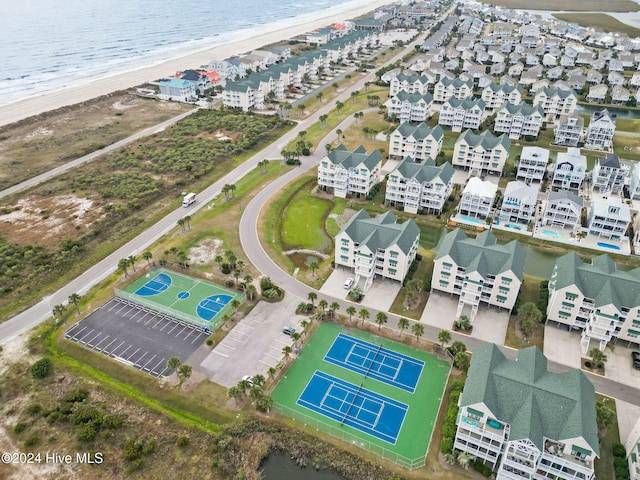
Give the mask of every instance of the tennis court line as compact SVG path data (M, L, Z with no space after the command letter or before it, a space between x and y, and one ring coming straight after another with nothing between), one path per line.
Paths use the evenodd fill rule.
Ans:
M340 333L326 353L324 360L331 363L409 392L414 394L424 369L425 362L369 342ZM399 381L398 377L403 370L411 376L417 376L411 384ZM382 355L367 368L365 365L370 358L370 352L375 352L374 359L380 354ZM340 345L346 343L352 345L348 350L349 354L344 355L344 350ZM381 371L382 367L395 370L394 376ZM362 359L362 364L350 358L350 355ZM357 346L366 351L366 354L358 352ZM393 366L386 360L391 360L398 365Z

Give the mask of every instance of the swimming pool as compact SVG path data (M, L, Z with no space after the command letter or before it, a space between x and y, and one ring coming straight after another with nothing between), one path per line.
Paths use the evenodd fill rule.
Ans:
M597 244L598 246L612 249L616 250L620 250L620 247L616 245L614 245L602 242L597 242Z
M458 217L460 221L478 224L482 224L485 222L481 220L476 218L473 218L465 216L461 216L459 217Z
M556 238L562 238L562 234L560 233L548 230L541 230L542 235L548 236Z

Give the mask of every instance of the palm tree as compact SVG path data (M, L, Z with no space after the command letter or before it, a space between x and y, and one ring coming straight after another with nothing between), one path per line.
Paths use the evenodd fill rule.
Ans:
M314 305L315 307L314 302L317 298L317 294L314 292L309 292L308 295L308 300L312 303L313 307Z
M343 102L337 101L335 105L336 107L337 113L341 113L342 110L344 106ZM341 131L340 133L342 133Z
M221 268L221 264L223 263L224 259L221 255L216 255L214 259L214 260L217 264L218 262L219 268Z
M321 102L323 97L323 92L319 92L316 96L316 98L317 98L319 102Z
M401 336L403 335L403 331L409 328L409 320L406 318L402 317L398 320L398 324L397 325L400 330L401 334Z
M370 312L365 308L361 308L358 313L359 318L362 320L362 324L364 324L364 321L369 318L370 318Z
M292 350L291 346L287 345L282 348L282 352L286 360L288 358L292 352Z
M149 268L151 266L150 261L152 259L153 255L151 251L147 250L142 253L142 258L146 260L147 260Z
M331 317L333 318L334 314L340 309L340 305L338 302L334 301L335 302L332 302L329 308L330 308Z
M128 277L128 270L129 262L127 258L123 258L118 261L118 269L123 271L125 273L125 277Z
M225 313L221 318L222 323L224 324L228 322L231 318L228 314Z
M238 299L234 298L230 303L231 306L234 310L234 315L237 311L237 310L241 304L241 303Z
M254 386L250 389L249 394L249 399L253 402L257 402L260 397L263 396L262 388L258 387L259 386Z
M253 376L252 379L253 384L259 387L262 387L266 382L266 380L264 376L260 374L257 374Z
M383 312L378 312L376 315L376 323L378 324L379 330L381 329L382 325L386 324L388 320L388 316Z
M310 322L307 320L303 320L300 322L303 329L303 333L306 334L308 329L310 325Z
M592 363L595 368L602 368L607 361L607 357L605 353L597 348L593 347L589 352L589 355L591 358Z
M174 356L174 357L169 358L166 363L166 367L171 370L176 370L181 364L181 362L179 358Z
M235 285L237 289L238 286L238 279L241 273L239 269L236 269L233 274L235 281Z
M53 306L53 315L55 319L56 315L60 320L62 320L62 316L66 310L65 306L61 304L60 304Z
M69 304L73 304L76 308L78 314L80 314L79 306L79 302L81 298L80 294L75 293L73 293L69 295L68 300Z
M412 332L416 337L417 342L419 342L419 338L423 335L424 335L424 325L420 323L415 323L412 327Z
M337 141L340 141L341 136L343 132L341 129L337 129L336 131L337 137Z
M254 299L257 292L257 291L256 287L252 284L250 284L247 286L246 293L247 297L249 300L253 300Z
M466 372L468 369L470 365L470 359L466 352L464 351L460 351L462 352L457 352L454 357L453 363L457 368Z
M317 261L315 260L314 260L309 263L309 267L312 271L312 276L316 277L315 276L315 270L319 268L319 265Z
M328 115L324 114L319 116L319 119L321 123L321 127L323 127L324 128L326 124L326 120L328 119Z
M275 367L271 366L270 368L269 366L268 372L267 372L271 379L274 379L275 374L277 373L277 369Z
M297 346L299 339L300 341L301 335L301 334L297 332L293 332L291 335L291 339L292 338L294 342L294 346Z
M231 196L231 198L234 198L235 196L235 191L237 188L235 184L229 184L229 189Z
M229 388L228 392L228 396L229 398L233 398L236 402L237 403L242 397L244 393L243 392L238 386L233 386Z
M324 317L325 310L328 305L328 303L325 299L321 299L318 304L318 308L319 306L322 310L322 320Z
M184 218L185 221L188 229L190 230L190 222L192 218L190 215L186 215Z
M269 413L269 412L273 405L274 401L272 396L263 394L257 399L256 404L256 408L260 409L262 411Z
M178 219L177 223L181 228L183 234L185 231L185 222L184 218L179 218L181 219Z
M245 294L248 286L248 285L252 284L253 281L253 277L249 274L248 274L244 276L243 281L244 288L245 292Z
M451 333L447 330L441 330L438 334L438 339L441 343L441 345L444 349L445 344L449 343L451 340Z
M458 455L457 458L458 462L465 470L469 470L470 465L475 461L476 457L470 453L464 452L461 451Z
M466 352L467 349L465 344L461 341L454 341L449 349L451 350L454 355L461 352Z
M298 132L298 136L302 139L306 136L307 132L306 130L300 130L302 131Z
M131 266L134 272L136 272L135 266L135 262L139 259L134 255L130 255L127 259L127 260Z
M185 380L191 376L192 372L192 366L185 364L183 364L178 367L177 374L180 380L181 385Z
M304 110L306 109L306 105L304 104L298 104L297 108L300 110L301 115L304 115Z
M353 306L349 306L348 308L347 306L346 312L349 316L349 322L351 323L353 314L356 314L357 309Z
M243 379L238 382L237 387L242 393L243 395L246 394L247 389L249 389L251 385L247 379Z
M328 156L329 155L333 149L333 148L332 144L329 143L325 145L325 149Z

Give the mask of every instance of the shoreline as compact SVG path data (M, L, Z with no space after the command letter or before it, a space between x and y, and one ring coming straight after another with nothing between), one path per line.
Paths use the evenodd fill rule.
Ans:
M261 47L288 39L319 27L357 17L372 11L376 8L396 2L398 0L376 0L365 5L361 4L355 5L346 4L344 10L333 12L324 11L312 18L303 19L301 23L288 25L283 28L276 23L257 27L259 31L248 37L216 45L135 69L105 77L84 81L79 84L45 92L37 96L28 98L4 105L0 107L0 126L4 126L36 115L67 106L79 103L120 90L126 90L146 82L169 76L174 72L191 68L197 68L216 59L221 59L257 49Z

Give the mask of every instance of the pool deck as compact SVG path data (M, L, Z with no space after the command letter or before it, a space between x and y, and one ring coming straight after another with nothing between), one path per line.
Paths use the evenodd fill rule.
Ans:
M450 218L450 221L483 229L489 229L489 225L483 221L479 220L477 222L470 218L465 216L460 216L456 215L456 216Z
M533 237L547 241L551 241L588 249L595 250L606 253L611 253L623 255L631 255L631 248L629 238L625 237L621 240L606 239L588 234L584 239L580 239L570 236L574 229L563 229L556 227L547 226L541 227L538 223L534 230ZM621 249L618 250L598 245L599 242L618 246ZM557 237L543 234L542 231L549 231L562 235Z
M516 228L512 228L508 226L510 224L501 224L503 223L498 224L494 223L492 226L493 231L494 230L500 230L515 233L517 233L528 236L532 236L534 232L526 230L526 226L522 225L523 228L521 229Z

